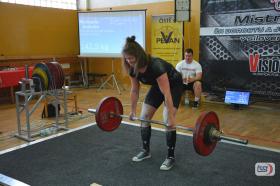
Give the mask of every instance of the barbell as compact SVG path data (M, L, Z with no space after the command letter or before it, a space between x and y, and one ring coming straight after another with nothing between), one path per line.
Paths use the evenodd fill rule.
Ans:
M217 114L212 111L207 112L202 112L196 121L195 129L177 125L176 128L184 130L193 132L193 145L195 150L198 154L203 156L207 156L212 153L215 148L218 141L222 140L229 141L242 144L248 144L248 140L240 139L227 136L222 132L220 130L219 120ZM123 114L123 107L121 102L118 98L114 97L104 97L99 103L97 109L88 109L88 112L94 113L97 125L101 130L105 131L110 132L117 129L121 123L122 118L129 118L129 116ZM166 126L166 123L159 121L142 119L134 116L133 120L135 120L147 122Z

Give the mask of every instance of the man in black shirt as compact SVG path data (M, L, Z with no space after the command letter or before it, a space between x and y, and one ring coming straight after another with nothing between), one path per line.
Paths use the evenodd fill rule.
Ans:
M139 43L135 42L135 36L128 37L122 51L123 59L123 65L129 76L131 81L131 92L130 96L131 100L131 109L130 118L132 121L136 114L136 109L138 98L139 98L140 82L144 84L151 85L150 89L147 94L143 103L140 117L141 119L150 120L160 105L164 102L163 119L166 124L166 138L168 149L167 156L160 168L162 170L168 170L173 167L175 160L175 155L174 155L176 140L176 134L175 117L183 91L183 84L181 74L169 63L159 58L152 57L146 53ZM151 126L149 122L141 122L141 135L143 143L143 150L132 159L133 161L138 162L151 157L150 148Z

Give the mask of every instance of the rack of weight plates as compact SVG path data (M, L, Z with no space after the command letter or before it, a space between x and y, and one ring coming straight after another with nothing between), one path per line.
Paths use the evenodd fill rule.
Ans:
M23 78L19 81L20 91L15 92L16 104L17 128L18 128L16 136L20 139L30 142L36 140L34 139L40 135L53 134L61 130L68 130L67 103L67 91L64 85L64 78L65 78L63 70L61 66L58 62L51 62L47 63L39 63L34 66L31 79L28 73L29 67L25 65L25 78ZM32 118L31 117L36 109L40 108L43 102L45 112L47 108L46 106L49 101L50 99L55 109L55 117L54 115L55 122L50 125L52 126L43 126L36 130L32 129L31 122ZM64 118L62 124L59 120L59 113L60 105L62 106L64 113ZM35 112L40 114L40 117L42 112ZM44 120L41 117L40 120ZM25 124L24 121L21 120L25 120Z

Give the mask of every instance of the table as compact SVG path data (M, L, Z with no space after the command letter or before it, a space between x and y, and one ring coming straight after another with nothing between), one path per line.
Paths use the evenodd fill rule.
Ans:
M0 71L0 88L10 88L10 94L12 103L16 102L15 101L14 96L14 87L19 85L19 81L23 78L25 78L25 67L20 67L13 70L6 70ZM29 77L33 76L32 75L33 69L35 67L29 67Z

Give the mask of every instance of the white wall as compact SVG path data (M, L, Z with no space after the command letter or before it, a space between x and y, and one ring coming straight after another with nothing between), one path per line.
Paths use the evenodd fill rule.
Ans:
M173 1L175 0L79 0L78 3L79 9L82 10L98 8L103 8L121 6L131 5L140 4L153 3L158 2L162 2Z

